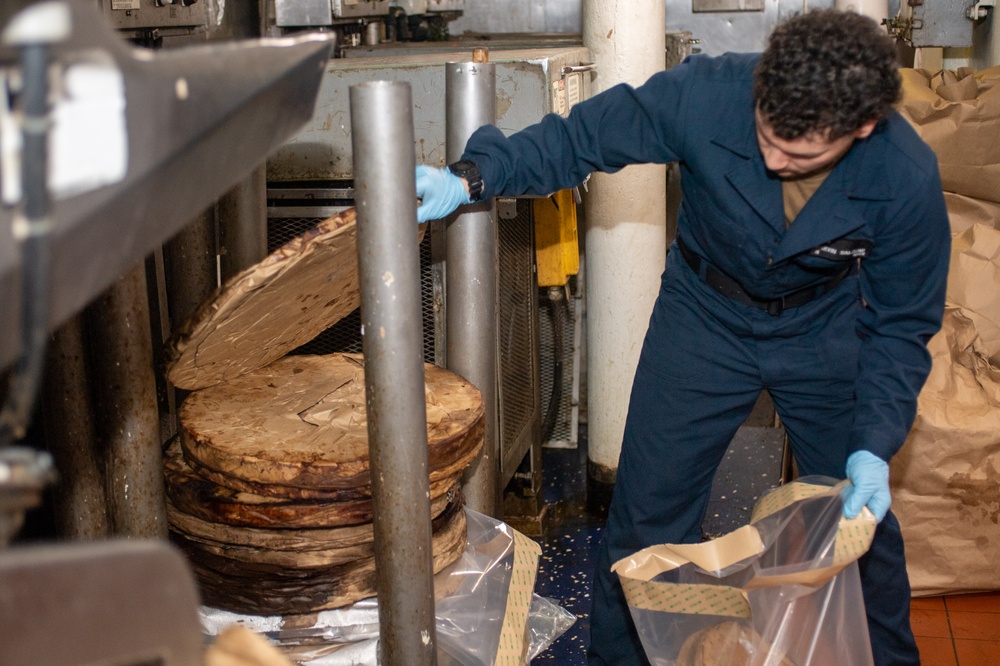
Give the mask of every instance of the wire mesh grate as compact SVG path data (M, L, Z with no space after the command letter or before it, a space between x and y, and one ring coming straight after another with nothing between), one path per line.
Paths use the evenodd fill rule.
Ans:
M576 448L578 436L573 423L574 414L573 409L574 396L573 391L574 358L576 318L576 297L573 291L575 278L570 281L571 298L567 301L564 289L562 299L550 300L547 288L540 288L538 292L539 304L539 341L541 409L543 427L541 434L543 446L554 448ZM559 382L554 382L558 372Z
M538 414L537 403L537 351L535 345L537 333L534 302L537 292L535 277L533 223L530 200L518 200L515 218L501 220L499 224L499 323L498 327L500 370L501 447L503 455L514 448L525 429L531 427Z
M313 354L322 355L334 353L362 353L361 318L360 308L357 308L331 327L322 332L318 336L291 352L295 354ZM433 296L433 281L431 267L430 233L426 233L420 245L421 307L423 334L423 355L425 362L433 363L435 356ZM271 218L268 222L268 251L272 252L285 243L314 227L325 218L302 217L300 218Z

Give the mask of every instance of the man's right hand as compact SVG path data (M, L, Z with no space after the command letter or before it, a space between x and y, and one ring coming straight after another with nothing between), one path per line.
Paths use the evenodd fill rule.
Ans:
M436 168L418 164L416 168L416 193L421 202L417 209L418 222L423 223L429 220L441 219L449 215L461 205L472 203L468 193L466 183L447 168Z

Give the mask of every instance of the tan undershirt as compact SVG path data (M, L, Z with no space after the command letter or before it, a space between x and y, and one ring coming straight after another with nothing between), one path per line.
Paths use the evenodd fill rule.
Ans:
M834 165L828 168L804 178L799 179L782 181L782 189L786 227L790 226L799 213L806 204L811 196L815 193L832 170Z

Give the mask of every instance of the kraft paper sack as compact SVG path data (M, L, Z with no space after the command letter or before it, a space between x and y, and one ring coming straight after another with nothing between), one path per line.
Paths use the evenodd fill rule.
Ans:
M904 90L898 109L937 155L944 193L953 232L960 232L977 223L1000 228L1000 141L996 140L1000 109L1000 67L993 67L976 72L969 68L934 72L922 69L900 69Z
M1000 251L1000 231L986 225L974 225L953 238L946 311L942 331L931 340L932 370L919 397L916 420L905 445L891 462L892 509L900 521L906 545L907 565L914 596L993 590L1000 588L1000 453Z
M716 539L698 544L674 544L649 547L615 563L613 570L618 574L646 655L656 666L871 666L872 656L856 559L868 550L877 522L867 508L854 520L843 519L841 493L846 482L816 476L802 478L768 493L756 504L749 524Z

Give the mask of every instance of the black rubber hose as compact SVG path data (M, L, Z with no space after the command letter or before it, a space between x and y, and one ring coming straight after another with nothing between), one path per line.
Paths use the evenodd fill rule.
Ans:
M35 44L24 46L21 57L24 86L23 96L24 122L22 164L23 225L14 235L22 238L22 331L23 343L22 356L11 376L5 403L0 415L0 448L25 437L44 368L48 331L50 252L48 238L48 217L50 206L47 184L48 96L47 74L48 54L46 45Z
M567 316L566 309L568 304L560 289L550 289L548 302L551 324L553 343L553 377L549 401L542 423L542 442L549 441L553 432L560 405L563 385L564 330Z

